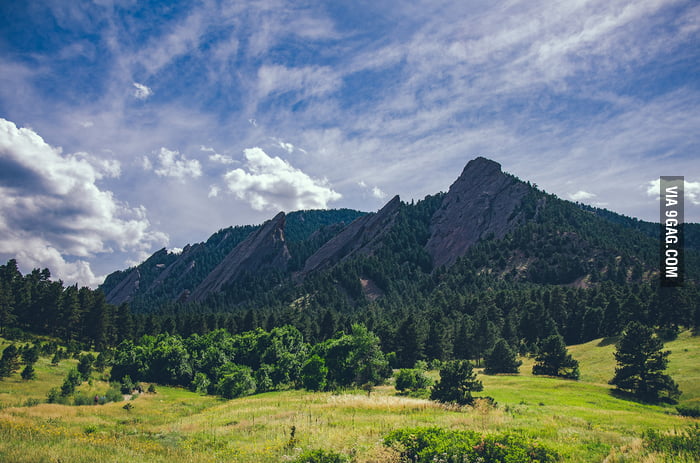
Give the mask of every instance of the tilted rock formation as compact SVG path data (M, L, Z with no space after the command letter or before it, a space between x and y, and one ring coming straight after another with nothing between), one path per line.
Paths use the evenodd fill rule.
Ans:
M478 241L492 234L497 238L502 238L522 219L517 211L529 189L528 185L514 177L502 172L500 164L482 157L469 161L458 179L452 184L439 209L431 219L431 235L426 245L426 249L432 258L434 268L450 265L466 253L469 248Z
M137 292L140 286L140 273L138 269L134 268L128 272L127 276L122 279L119 284L115 287L105 296L108 303L116 305L119 305L130 300L133 295Z
M354 221L326 243L307 260L302 271L302 275L330 267L347 258L358 254L371 255L387 231L392 225L401 204L399 196L395 197L376 213L363 216Z
M270 269L284 271L291 257L286 245L284 236L285 214L282 212L266 223L233 249L192 293L189 300L194 301L201 301L211 294L218 292L227 284L233 281L244 273L255 273L265 269Z

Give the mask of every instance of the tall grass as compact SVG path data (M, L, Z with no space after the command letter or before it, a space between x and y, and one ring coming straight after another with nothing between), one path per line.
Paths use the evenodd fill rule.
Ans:
M49 388L59 386L76 361L66 360L52 367L48 359L42 358L37 365L38 379L24 383L17 375L0 383L0 461L25 462L57 461L86 462L120 462L124 461L181 462L235 461L244 463L291 461L308 451L325 449L345 455L360 463L396 461L397 454L383 445L384 438L395 429L411 427L438 427L456 431L467 430L488 434L513 432L546 445L562 456L563 461L580 462L664 461L671 450L650 447L648 429L655 429L661 436L672 435L674 429L686 429L694 419L678 416L674 407L645 404L623 400L610 394L607 374L614 369L611 346L598 341L570 348L581 364L582 381L572 381L531 376L524 364L519 375L479 376L485 385L483 394L493 397L497 404L494 408L488 401L477 401L476 407L448 407L427 400L398 396L392 386L377 387L369 398L365 391L347 391L339 394L296 391L272 392L229 401L176 388L158 386L158 394L144 394L130 401L131 410L124 409L125 402L102 405L69 406L43 403L24 407L27 398L44 399ZM700 339L683 334L666 348L672 349L671 365L679 371L673 377L683 385L686 372L691 379L699 368L694 359L700 345ZM95 374L91 384L84 383L77 389L89 398L109 386ZM694 385L689 385L691 403L699 396ZM294 439L289 438L294 427Z

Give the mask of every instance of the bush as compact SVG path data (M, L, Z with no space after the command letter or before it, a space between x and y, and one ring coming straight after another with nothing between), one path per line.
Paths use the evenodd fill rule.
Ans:
M395 388L402 393L409 390L414 391L427 388L431 384L431 380L425 374L423 370L417 369L401 369L396 373L395 382Z
M62 395L59 388L52 388L47 394L47 403L66 404L68 403L68 399Z
M473 403L472 391L477 392L483 390L483 384L476 379L476 374L473 370L472 364L466 360L453 360L445 363L440 371L440 380L433 387L430 398L437 401L448 403L456 403L460 405L466 405Z
M91 398L80 392L79 392L74 395L73 400L73 404L77 406L92 405L94 400L94 399Z
M644 433L643 438L646 447L652 451L675 456L686 456L691 458L700 455L700 425L697 424L684 430L675 432L672 434L664 434L656 430L649 430Z
M233 364L227 364L222 369L222 376L216 387L217 393L227 399L231 399L246 395L252 394L256 389L256 384L251 371L250 367Z
M317 450L306 451L292 461L292 463L346 463L350 461L350 459L344 455L336 452L319 449Z
M106 393L104 397L107 403L108 402L119 402L123 400L123 395L119 387L117 386L112 386Z
M676 409L681 416L696 418L700 418L700 406L677 406Z
M482 463L551 463L559 460L558 454L550 449L519 435L508 433L492 435L485 435L472 431L454 431L433 427L431 428L412 428L395 430L385 438L384 445L396 448L400 453L400 462L405 463L432 463L436 461L478 461Z

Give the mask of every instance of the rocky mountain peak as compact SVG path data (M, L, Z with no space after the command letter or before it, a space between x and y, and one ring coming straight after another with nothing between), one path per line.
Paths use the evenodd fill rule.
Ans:
M308 258L302 271L303 275L330 267L347 258L358 254L371 255L376 248L387 230L391 227L401 205L400 197L396 195L385 206L376 213L363 216L352 222L339 233L322 246L318 251Z
M452 264L458 258L464 255L470 247L482 238L492 235L500 239L522 219L516 211L530 188L514 177L502 172L500 164L481 156L468 162L459 178L453 183L444 198L440 209L432 216L430 229L431 235L426 245L426 249L432 258L434 267Z
M221 291L224 286L232 282L244 273L255 273L268 269L285 271L291 257L284 238L285 214L281 212L272 219L266 222L256 231L235 247L191 294L190 301L201 301L211 294Z

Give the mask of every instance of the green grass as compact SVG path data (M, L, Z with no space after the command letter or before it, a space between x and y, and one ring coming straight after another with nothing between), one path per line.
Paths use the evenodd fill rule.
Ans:
M51 366L48 359L42 358L37 365L38 380L26 382L19 379L19 373L0 384L0 461L27 462L55 461L92 462L152 461L157 462L279 462L310 449L325 448L351 455L360 463L396 461L395 456L381 444L382 438L392 430L404 427L435 426L458 430L468 429L486 433L510 431L538 440L559 452L565 461L578 462L621 461L665 461L662 456L650 454L642 446L641 436L648 428L664 432L684 428L698 421L678 416L672 406L643 404L614 397L607 382L614 370L613 346L599 340L569 348L581 364L582 380L574 381L531 376L531 359L526 359L519 375L478 376L484 383L483 395L493 396L497 403L496 409L480 401L477 406L457 410L425 400L397 396L392 386L377 387L369 398L363 391L350 391L341 394L294 391L274 392L228 401L214 397L195 394L183 389L157 386L158 394L145 394L131 401L131 411L124 410L125 402L80 407L46 404L29 407L21 406L28 397L44 399L49 388L59 386L75 360L63 360L59 366ZM685 333L666 347L672 350L670 372L684 391L682 402L696 403L700 396L698 384L700 339ZM85 383L78 389L89 395L105 391L108 385L95 375L91 386ZM296 429L294 442L289 440L292 425Z

